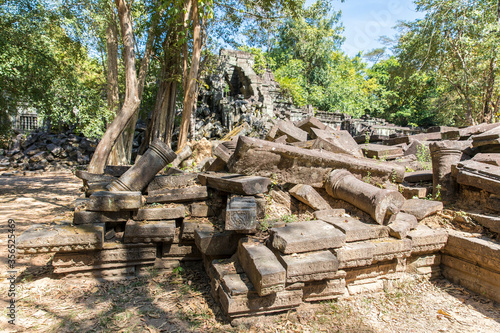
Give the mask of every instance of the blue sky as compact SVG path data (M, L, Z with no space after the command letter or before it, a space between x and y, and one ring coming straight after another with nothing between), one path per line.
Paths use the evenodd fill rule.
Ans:
M346 0L343 3L339 0L333 3L335 10L342 10L342 15L341 19L345 28L344 35L346 39L342 48L349 56L354 56L361 51L365 53L375 48L385 46L378 41L380 36L384 36L393 37L397 34L397 30L393 28L400 21L412 21L418 18L422 18L424 14L415 12L415 6L412 0ZM315 0L307 0L305 4L311 4Z

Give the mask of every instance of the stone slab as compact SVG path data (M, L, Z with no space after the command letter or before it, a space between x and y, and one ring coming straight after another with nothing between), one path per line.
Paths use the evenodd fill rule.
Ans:
M209 256L229 256L233 255L236 251L238 246L238 241L242 236L229 231L222 232L218 232L213 229L213 227L206 226L202 226L194 231L195 238L195 242L198 248L202 254Z
M206 185L217 190L234 194L245 195L254 195L267 192L268 188L271 184L271 180L267 177L236 175L231 174L229 175L219 174L215 175L207 174L202 175L206 181Z
M370 242L357 242L355 243L348 243L336 250L336 255L339 261L339 269L350 268L354 267L367 266L371 265L373 261L373 257L375 252L375 245Z
M115 177L110 175L102 174L96 174L92 173L82 170L76 170L75 172L75 176L87 182L112 182L118 178Z
M322 220L326 219L330 217L341 217L346 216L346 214L345 209L329 209L325 210L318 210L313 213L314 218L317 220Z
M153 191L148 194L146 202L149 203L158 203L181 202L201 200L199 201L208 199L208 191L206 186L192 186L194 187L179 188L181 189L163 190Z
M277 124L277 129L276 136L278 137L283 135L287 135L287 141L290 142L298 142L307 141L307 132L302 130L294 125L291 121L285 120L280 120Z
M345 277L346 273L343 271L337 271L335 278L329 280L315 281L306 283L304 287L302 288L303 292L303 300L306 302L313 302L324 301L334 299L339 297L347 293L346 286Z
M373 144L361 144L359 146L363 152L366 157L371 158L375 158L387 160L388 159L394 159L403 156L403 149L397 146L388 146Z
M190 241L195 239L195 231L199 229L202 230L212 230L213 232L213 226L205 221L184 219L182 223L180 234L180 239L183 241Z
M404 177L404 181L408 182L409 183L432 182L433 180L433 174L432 170L423 170L421 171L409 172L405 173Z
M474 161L482 163L490 164L496 166L500 166L500 154L498 153L478 153L471 159Z
M317 251L315 252L311 252L298 254L286 255L278 254L277 257L286 270L286 282L288 283L303 282L316 281L334 278L338 269L339 263L337 259L333 253L329 251Z
M330 210L331 208L327 201L310 185L299 184L290 189L289 193L298 200L316 210Z
M450 230L448 232L449 236L446 245L443 249L443 253L450 255L454 257L460 258L484 268L500 273L500 244L497 242L490 239L475 237L467 233Z
M180 174L168 176L164 175L156 176L149 184L147 188L148 193L159 190L164 189L169 189L186 187L195 185L197 178L197 173L189 173L187 174Z
M445 230L439 229L432 229L428 227L423 225L419 225L416 229L408 233L408 238L411 239L412 245L412 253L430 253L437 252L442 249L445 245L448 239L448 234Z
M325 179L333 168L346 168L361 177L365 177L368 170L374 179L389 180L393 178L397 182L402 182L405 167L390 163L382 163L371 159L359 158L322 151L303 149L292 146L279 144L257 139L240 136L236 150L228 164L228 168L232 172L257 175L267 177L273 176L278 182L310 185L314 187L322 187Z
M17 250L19 254L23 254L51 252L72 252L76 251L102 249L104 237L104 224L88 224L73 226L69 224L47 225L35 224L31 226L16 239Z
M467 288L479 294L480 295L485 296L497 302L500 302L500 287L482 280L480 276L454 268L444 264L442 268L442 273L444 277L452 282ZM500 276L495 278L500 279Z
M332 225L346 235L346 243L372 239L387 237L389 235L387 227L382 225L365 223L356 218L350 217L329 217L322 220Z
M314 134L315 140L311 148L312 149L324 150L329 151L334 153L338 153L351 155L357 157L363 157L362 151L356 142L348 132L344 130L334 131L333 130L327 131L319 129L312 129L312 133Z
M208 203L205 202L195 202L189 205L190 216L194 217L210 217L215 215L215 213L212 207L206 204Z
M296 124L297 127L305 131L309 134L309 138L313 134L312 129L316 128L319 129L324 130L328 127L318 119L312 116L309 116L298 122Z
M192 260L202 260L201 253L196 246L194 242L188 243L162 243L162 250L161 255L163 258L167 257L173 257L178 258L183 261Z
M399 212L401 213L396 214L392 222L388 225L389 229L389 235L396 238L401 239L405 238L411 230L416 228L418 224L417 218L413 215L405 213Z
M423 219L428 216L435 214L443 210L443 203L438 201L427 200L419 199L409 199L411 200L406 200L401 208L401 212L402 212L414 215L419 221Z
M427 197L428 193L432 195L432 191L429 191L429 188L425 187L410 187L402 185L399 185L399 190L402 195L407 199L415 199L413 198L423 199Z
M99 191L101 192L96 192L91 195L86 203L86 210L91 211L115 211L115 212L123 210L135 210L141 208L144 204L141 192L136 192L116 191L112 192L108 191Z
M500 196L500 167L493 165L469 160L461 162L457 165L458 171L457 182L462 185L472 186Z
M179 206L178 207L166 208L146 208L140 209L134 213L132 218L136 221L153 220L172 220L186 217L185 216L185 206Z
M370 242L375 246L374 251L373 257L373 261L387 261L392 260L395 258L401 258L410 256L412 249L412 242L408 239L403 239L399 240L392 238L388 238L384 239L372 240Z
M482 214L472 213L468 213L469 216L475 221L484 227L496 233L500 233L500 216L496 215Z
M295 308L301 304L303 293L301 289L297 290L286 290L262 297L257 296L251 297L240 295L242 296L231 297L223 288L219 288L219 298L223 312L230 318L234 318L253 315L252 316L284 311Z
M286 277L286 271L280 262L269 248L262 243L245 238L245 239L240 240L237 253L239 262L252 283L259 296L265 296L285 289Z
M174 220L148 221L142 222L138 222L130 220L127 223L125 227L124 238L124 243L138 243L161 242L172 242L174 238L175 234L176 225Z
M130 211L108 212L81 211L75 211L74 214L73 224L77 225L84 224L106 223L109 222L125 222L130 219L131 215Z
M127 244L105 243L102 249L85 252L75 253L57 253L52 260L52 264L54 267L54 273L59 274L64 274L76 272L103 269L112 269L135 265L139 264L154 263L156 256L156 246L145 244Z
M272 247L285 254L308 252L340 247L344 245L346 237L342 232L326 222L317 220L319 221L296 222L287 224L283 227L271 229L272 237Z

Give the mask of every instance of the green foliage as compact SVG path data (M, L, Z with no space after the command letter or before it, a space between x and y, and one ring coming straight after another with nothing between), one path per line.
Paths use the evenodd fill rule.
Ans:
M66 125L75 125L77 130L90 137L101 136L105 123L109 118L102 95L104 76L102 68L96 60L89 58L88 51L68 26L72 22L73 16L62 8L39 1L22 1L16 2L3 2L0 6L0 25L2 32L0 39L0 79L2 83L2 94L0 94L0 112L3 119L24 109L35 109L42 118L50 121L51 125L56 128Z
M259 49L254 47L242 46L238 49L251 53L254 57L254 63L253 68L256 73L260 75L264 74L267 67L266 65L266 61L264 53Z
M456 125L469 125L475 122L490 121L498 117L498 109L500 97L500 87L496 78L499 73L498 65L498 40L500 28L500 19L497 15L500 3L490 0L467 1L463 0L416 0L417 9L427 14L423 19L402 24L403 33L395 50L399 62L404 70L403 81L410 83L413 77L422 82L430 84L430 89L420 90L424 94L413 93L408 96L423 97L424 108L429 107L431 117L435 116L440 122ZM411 91L411 86L406 85L404 91ZM417 85L418 88L426 85Z

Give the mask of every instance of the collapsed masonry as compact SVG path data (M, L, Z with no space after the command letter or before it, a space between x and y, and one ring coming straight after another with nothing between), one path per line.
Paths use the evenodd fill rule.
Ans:
M293 309L302 303L334 299L344 295L380 290L410 273L432 278L442 276L500 302L500 245L494 241L463 233L430 228L421 222L443 209L443 202L421 199L438 191L445 202L458 202L474 191L492 211L499 212L500 178L500 127L485 124L465 129L440 128L435 132L400 137L394 145L357 144L348 132L333 129L311 116L299 122L280 121L268 132L268 141L241 136L217 145L213 153L216 158L203 165L204 171L190 173L171 167L157 175L168 164L176 166L190 155L180 152L178 156L161 142L155 142L133 167L109 167L106 174L98 175L82 171L77 174L84 182L85 198L77 199L73 223L44 226L35 225L19 237L18 251L25 254L45 252L55 253L52 263L56 276L114 279L149 275L152 269L171 271L183 261L202 261L210 278L213 296L230 319ZM289 210L295 205L314 214L314 219L286 223L282 220L271 221L265 216L273 207L282 204ZM406 172L409 167L422 168L422 163L414 156L428 146L432 155L432 171ZM494 215L470 214L472 218L494 232L500 232L500 219Z
M363 143L368 133L371 142L380 141L401 135L418 133L413 129L395 126L381 119L364 116L360 119L355 119L346 114L312 110L311 106L296 108L288 97L283 95L280 86L269 69L265 69L262 74L258 74L254 68L254 57L250 52L222 49L220 53L214 73L204 78L205 84L200 87L197 110L194 114L193 127L193 138L198 140L204 137L208 139L221 138L229 131L245 122L252 131L252 136L263 138L277 120L299 121L314 114L319 120L335 129L346 130Z

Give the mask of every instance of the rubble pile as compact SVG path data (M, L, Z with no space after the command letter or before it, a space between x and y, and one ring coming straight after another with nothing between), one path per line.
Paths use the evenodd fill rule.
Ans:
M0 170L6 170L9 168L14 168L24 170L46 170L62 168L88 164L97 144L96 140L90 140L84 137L73 134L71 131L59 134L52 134L40 130L29 134L26 138L22 133L13 138L10 144L10 149L0 151Z
M218 143L203 142L183 148L176 154L162 142L154 142L133 167L108 167L102 176L78 170L77 174L83 181L84 197L77 199L73 222L46 226L35 225L19 237L18 248L21 253L55 252L52 263L56 276L76 277L89 276L105 279L115 279L149 275L152 270L171 271L183 262L202 262L210 278L213 295L229 319L290 310L303 303L334 299L342 296L383 289L410 273L432 278L443 276L496 300L500 292L498 264L500 247L493 241L429 227L422 222L443 211L443 203L458 203L473 192L485 201L481 212L469 216L494 232L500 231L498 216L483 213L488 204L498 213L499 179L500 127L481 125L468 129L439 128L434 132L399 136L389 144L358 143L347 131L333 129L316 118L308 117L300 121L280 120L268 132L265 140L238 135ZM289 212L306 211L310 219L289 220L269 218L280 207ZM190 171L175 168L182 165L189 166Z

